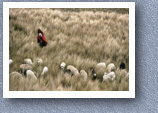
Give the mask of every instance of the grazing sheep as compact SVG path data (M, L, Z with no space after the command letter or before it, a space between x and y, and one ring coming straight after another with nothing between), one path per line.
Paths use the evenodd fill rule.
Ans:
M104 73L103 80L103 82L108 80L109 78L108 74L106 73Z
M94 67L90 67L90 71L93 76L92 80L94 80L98 77L97 76L95 72Z
M19 73L15 71L11 73L10 72L9 79L9 87L15 87L15 85L20 84L20 85L24 84L25 79L22 74Z
M115 80L115 76L116 76L114 72L110 72L109 74L108 72L108 75L111 79L111 81Z
M42 63L43 65L43 60L41 58L37 58L37 65L36 72L37 72L36 76L39 77L41 74L43 70Z
M97 78L101 81L102 81L102 78L106 70L106 63L105 62L101 62L97 64L95 68L96 74L97 74Z
M21 64L20 67L20 71L25 77L26 75L26 71L28 70L32 70L32 66L28 64Z
M79 75L79 71L77 70L78 69L71 65L68 65L66 69L66 70L70 70L72 75L73 77L73 75L78 76Z
M11 59L9 59L9 65L13 63L13 60Z
M125 77L127 75L127 71L125 69L121 69L120 71L120 75L123 77Z
M35 72L30 71L32 70L27 70L26 72L26 76L28 79L32 79L37 80L37 78L34 73Z
M81 70L80 73L81 76L84 81L88 80L87 79L87 74L85 70Z
M27 58L28 59L24 59L24 63L27 64L32 65L33 64L31 59Z
M21 76L23 75L18 72L15 71L11 73L10 76Z
M65 69L66 65L65 61L64 63L63 61L60 65L61 70L62 69Z
M97 64L97 67L106 69L106 63L105 62L101 62Z
M107 71L110 72L115 71L115 65L112 63L110 63L107 67Z
M39 64L40 66L43 62L43 60L39 58L40 59L37 59L38 66Z
M67 69L63 72L71 76L73 76L73 74L71 70L69 69Z
M46 75L48 71L48 67L45 66L43 69L42 73L41 74L42 76Z
M115 78L115 73L113 72L109 72L111 73L105 73L103 77L103 82L108 80L109 78L112 82Z
M125 69L125 67L126 67L124 62L121 62L120 67L120 69Z

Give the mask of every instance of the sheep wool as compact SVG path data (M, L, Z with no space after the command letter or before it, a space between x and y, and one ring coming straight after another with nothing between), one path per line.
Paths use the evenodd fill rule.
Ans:
M32 66L28 64L21 64L20 66L20 70L22 74L26 76L26 71L28 70L32 70Z
M31 80L37 80L37 78L34 73L35 72L30 71L32 70L27 70L26 73L27 76L26 77Z
M67 70L69 70L73 73L71 74L76 76L79 75L79 70L78 72L77 68L73 67L75 66L69 65L67 66Z
M81 76L84 81L88 80L87 79L87 74L85 70L81 70L80 73Z
M33 64L31 59L27 58L28 59L24 59L24 63L27 64L32 65Z
M107 67L107 71L110 72L115 71L115 65L112 63L110 63Z
M11 59L9 59L9 65L13 63L13 60Z
M43 72L41 74L42 76L46 75L48 71L48 67L45 66L43 69Z
M105 62L101 62L97 64L97 68L98 67L106 69L106 63Z
M108 73L109 78L110 76L110 78L112 82L115 78L115 73L113 72L109 72L111 73Z
M9 81L10 81L9 85L13 86L11 85L15 83L23 84L25 79L22 75L23 74L21 74L18 72L15 71L13 72L9 75Z
M64 62L63 61L60 65L60 68L63 69L66 67L66 63Z
M108 74L106 73L104 73L103 80L103 82L108 80L109 78Z
M103 81L107 81L109 79L112 81L116 80L115 79L115 73L113 72L109 72L111 73L105 73L103 77Z
M11 73L10 76L21 76L23 75L18 72L15 71Z
M127 75L127 71L125 69L121 69L120 71L120 75L123 77L125 77Z
M43 60L39 58L40 59L37 59L38 66L39 64L40 66L43 62Z

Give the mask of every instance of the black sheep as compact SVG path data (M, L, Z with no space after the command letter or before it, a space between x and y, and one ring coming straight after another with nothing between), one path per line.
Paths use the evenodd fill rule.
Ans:
M92 80L95 80L97 77L95 72L94 67L90 67L90 71L93 76Z
M124 62L121 62L120 67L120 69L125 69L125 67L126 67Z

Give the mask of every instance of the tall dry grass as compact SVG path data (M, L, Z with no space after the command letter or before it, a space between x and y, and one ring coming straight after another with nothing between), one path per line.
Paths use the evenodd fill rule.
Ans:
M31 81L26 78L10 77L9 82L9 90L19 90L40 91L38 90L46 91L50 90L52 91L56 90L63 91L98 91L105 90L110 91L125 90L129 90L129 81L118 69L119 65L122 61L126 63L126 69L128 73L129 67L129 18L128 9L26 9L22 8L22 9L11 8L9 11L9 57L14 60L14 64L10 65L9 73L14 71L18 71L19 67L23 62L24 58L31 58L33 61L33 69L39 76L44 66L48 66L49 71L46 77L38 76L38 81ZM117 68L115 72L117 76L115 82L107 82L103 83L98 80L94 81L91 80L91 76L88 68L94 66L101 61L103 61L107 64L113 62ZM59 65L62 61L75 66L79 70L84 69L88 74L88 80L84 81L79 77L74 77L64 76L63 72L60 70ZM40 28L44 32L48 45L41 49L37 43L37 29ZM40 66L37 65L37 58L43 59L44 63Z

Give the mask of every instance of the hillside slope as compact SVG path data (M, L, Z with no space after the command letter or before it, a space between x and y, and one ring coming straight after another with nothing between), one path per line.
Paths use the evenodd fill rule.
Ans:
M31 58L34 62L33 66L33 70L38 74L42 72L42 67L47 66L49 70L46 77L41 77L39 76L37 81L33 82L28 81L23 78L19 80L14 78L10 78L10 90L32 90L30 91L39 90L50 90L52 91L57 90L68 91L75 90L73 91L94 90L129 90L129 82L124 79L118 70L119 66L122 61L126 63L126 69L128 73L129 67L129 17L128 13L121 13L116 11L110 10L105 11L95 9L95 11L91 9L75 11L76 10L50 9L9 9L9 57L15 61L10 67L9 72L18 71L20 66L25 58ZM114 63L117 69L116 72L117 78L115 82L102 83L98 80L94 81L91 80L91 76L88 68L94 66L101 61L103 61L107 64ZM84 69L88 74L88 80L84 81L77 77L64 77L62 72L59 67L60 63L64 61L67 65L68 64L74 65L78 70ZM37 42L37 29L40 28L44 33L48 44L45 48L40 48ZM37 58L43 59L43 63L40 68L37 64Z

